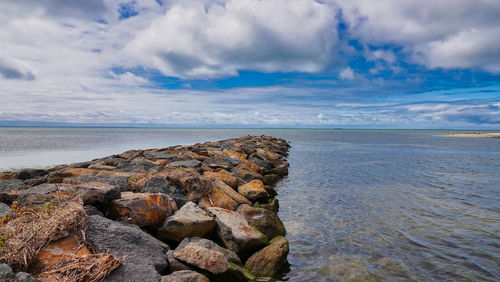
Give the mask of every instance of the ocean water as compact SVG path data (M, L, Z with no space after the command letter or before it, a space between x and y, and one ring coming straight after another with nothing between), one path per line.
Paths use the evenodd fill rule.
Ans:
M272 135L290 140L292 147L289 158L291 174L277 185L280 208L279 216L284 221L290 243L289 268L281 279L291 281L382 281L500 281L500 139L443 137L439 131L316 130L186 129L132 129L0 128L0 170L24 167L42 167L63 163L83 161L132 149L165 147L178 144L190 144L246 135Z

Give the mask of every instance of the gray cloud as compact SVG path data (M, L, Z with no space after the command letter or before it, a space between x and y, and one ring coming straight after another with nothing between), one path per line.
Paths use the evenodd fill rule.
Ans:
M1 76L7 79L34 80L36 76L34 70L26 64L20 61L11 58L5 55L0 54L0 76Z

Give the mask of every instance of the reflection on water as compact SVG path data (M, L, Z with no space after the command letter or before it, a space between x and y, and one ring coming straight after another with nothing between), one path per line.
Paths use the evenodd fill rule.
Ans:
M265 130L99 129L0 129L0 169L32 165L41 166L86 160L135 148L149 148L222 139L250 134L268 134L291 140L293 146L289 156L290 175L279 184L280 215L287 229L287 237L290 241L290 270L283 278L290 281L378 281L382 280L401 281L464 281L477 280L500 281L500 139L462 138L441 137L439 132L383 131L343 131Z

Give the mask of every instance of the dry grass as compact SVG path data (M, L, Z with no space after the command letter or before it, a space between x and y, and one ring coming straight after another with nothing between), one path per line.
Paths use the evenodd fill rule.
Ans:
M85 281L93 282L102 280L106 277L116 268L122 264L123 260L120 260L111 254L90 254L92 255L78 256L73 256L69 255L65 256L56 263L50 266L43 272L37 278L43 281L72 281L81 282Z
M0 222L0 262L5 263L12 267L15 271L26 271L37 255L40 250L41 250L51 242L61 239L67 236L71 233L78 234L83 229L85 221L85 215L82 202L76 198L68 201L60 203L49 203L44 206L38 207L32 207L18 208L14 205L13 209L17 217Z

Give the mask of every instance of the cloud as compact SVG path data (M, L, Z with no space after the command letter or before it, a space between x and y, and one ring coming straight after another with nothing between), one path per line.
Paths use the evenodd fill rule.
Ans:
M359 0L335 0L334 2L341 8L343 17L349 27L350 36L368 44L376 46L384 46L391 44L403 47L405 52L410 53L413 61L431 68L478 68L496 73L500 72L500 58L499 54L500 38L498 30L500 23L500 1L480 0L476 1L462 0L453 1L411 0L406 1L392 0L369 1Z
M340 71L339 75L340 79L345 80L351 80L355 79L356 76L352 68L348 67L347 67Z
M15 79L30 80L34 80L36 76L34 70L28 65L18 60L13 59L5 55L0 54L0 76L1 76L7 79Z
M125 48L125 54L136 64L160 70L164 75L186 78L207 78L236 75L239 70L253 70L265 72L290 72L294 71L307 72L316 72L322 70L331 60L335 53L337 41L335 10L333 6L310 0L298 0L294 1L280 0L257 1L249 0L229 0L225 1L183 1L174 3L164 15L155 19L147 29L140 32Z

